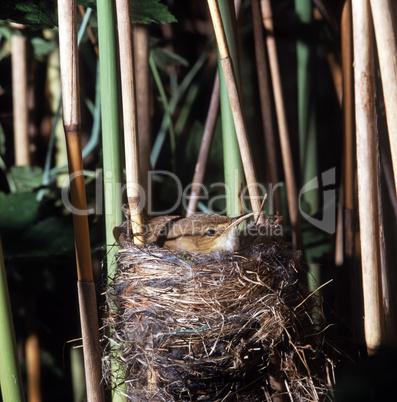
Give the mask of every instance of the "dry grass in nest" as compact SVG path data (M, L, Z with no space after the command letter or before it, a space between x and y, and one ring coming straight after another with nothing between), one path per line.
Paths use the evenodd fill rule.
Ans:
M119 359L126 372L127 395L130 401L179 401L183 400L218 401L228 400L255 401L271 400L278 393L284 394L285 400L302 401L329 400L332 394L328 370L332 368L332 363L319 348L320 342L310 316L310 299L302 303L308 295L298 281L301 269L300 253L295 253L286 242L265 237L257 237L254 242L244 247L237 253L208 254L184 253L159 247L153 244L140 248L131 244L121 249L118 254L116 275L106 292L108 304L114 308L107 318L108 335L103 339L107 345L104 358L105 378L112 385L125 381L110 371L110 361L114 358Z

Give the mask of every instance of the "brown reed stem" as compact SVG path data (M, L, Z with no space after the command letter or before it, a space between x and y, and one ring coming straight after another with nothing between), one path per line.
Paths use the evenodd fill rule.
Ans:
M261 0L261 7L263 24L266 32L266 38L273 89L279 133L282 157L286 184L287 189L289 214L291 223L293 244L296 249L301 249L303 245L300 220L299 216L296 184L287 122L282 90L281 80L277 55L276 45L274 35L271 5L269 0Z
M368 0L352 0L354 62L355 108L356 124L359 214L360 228L361 256L364 307L364 323L365 337L368 353L373 353L381 346L383 338L382 301L380 269L378 212L377 175L377 160L376 131L374 72L372 29L370 17L370 6Z
M217 70L213 86L210 103L205 124L202 140L193 178L191 192L187 209L187 216L191 216L196 212L202 185L204 178L212 141L219 109L219 100L220 92L218 71ZM240 10L241 0L235 0L234 2L236 17L237 18Z
M226 38L218 5L216 0L208 0L209 7L220 55L222 68L225 78L226 85L234 121L236 132L238 142L249 194L252 208L256 218L260 223L264 223L265 217L260 213L261 209L261 197L259 192L258 185L247 133L242 111L242 106L240 96L238 90L232 62L230 56Z
M397 94L396 90L397 86L397 47L395 29L393 25L393 10L391 6L390 0L378 0L376 1L370 0L371 7L378 53L385 107L386 111L386 116L391 152L396 191L397 191L397 98Z
M40 349L38 336L37 332L31 332L27 337L25 346L26 356L27 383L27 394L29 402L39 402L42 400L41 395L41 388L40 381L41 377L40 358Z
M98 318L93 277L87 212L86 196L84 182L80 126L81 122L80 115L80 104L78 58L76 19L76 0L58 0L59 39L62 94L63 118L68 154L70 180L71 201L76 211L73 215L77 268L80 310L80 316L82 332L86 381L87 385L87 396L89 401L104 401L104 393L102 385L101 356L99 344Z
M29 105L33 100L32 92L33 88L28 88L27 54L26 51L26 38L21 35L13 35L11 39L12 84L14 133L14 139L15 165L18 166L30 165L29 136ZM29 315L26 319L26 323L28 335L25 343L27 386L27 397L29 402L37 402L41 401L41 393L40 378L41 374L40 363L40 350L36 325ZM14 28L23 29L25 26L18 24L11 24ZM29 303L32 308L35 308L35 299L33 298Z
M126 170L127 195L130 214L131 228L134 235L134 244L144 244L145 240L142 234L141 226L143 222L141 212L140 203L139 182L138 129L135 90L133 45L132 34L132 28L130 14L130 6L128 0L116 0L116 8L118 27L121 80L122 92L124 135Z
M252 0L251 5L253 28L256 63L257 76L259 91L263 130L265 142L266 160L268 172L268 180L274 187L279 181L277 170L277 155L275 143L275 136L272 109L271 96L271 90L269 84L269 74L266 57L266 50L263 35L263 31L260 14L261 15L259 0ZM281 213L282 209L280 192L273 192L273 202L276 213Z
M342 183L339 187L339 196L337 208L336 225L335 242L335 246L334 259L336 267L341 267L345 261L344 254L344 206L343 204L344 188Z
M149 52L149 26L142 24L134 24L134 51L135 73L137 109L138 129L139 167L140 171L140 182L145 192L148 197L148 173L151 169L150 159L151 145L151 102L150 79Z
M211 145L219 109L219 75L217 70L213 86L210 103L205 124L203 136L192 182L191 193L187 210L187 216L191 216L196 212L197 206L200 197L201 188L204 178Z
M36 301L33 297L29 302L29 311L26 315L26 324L27 336L25 344L26 363L27 381L27 398L28 402L42 402L41 383L41 375L40 352L40 347L36 321L33 318L36 312Z
M77 36L73 29L75 26L75 17L70 9L68 12L61 15L61 11L59 11L60 24L60 57L61 79L63 97L63 121L65 132L68 152L69 174L77 177L71 177L70 187L72 202L77 211L82 212L81 214L73 213L73 219L74 225L80 230L75 230L77 259L78 279L86 281L92 281L93 279L87 215L82 213L87 210L86 205L86 198L83 173L83 165L81 151L80 124L81 120L80 115L79 83L78 60L77 44L73 43ZM75 0L58 0L60 10L75 5Z
M27 93L27 77L26 44L26 39L24 36L14 34L11 39L12 73L12 85L13 107L14 137L15 166L23 166L31 164L30 163L28 129L28 116Z
M343 197L344 189L342 183L339 188L340 192L340 195L337 212L336 232L335 241L335 264L342 267L344 259L344 208ZM334 85L335 91L340 105L343 109L343 88L342 67L339 61L336 56L335 52L331 51L328 51L326 56L329 67Z
M342 103L344 145L343 156L343 177L344 195L343 199L344 207L344 253L349 260L354 257L354 228L353 219L355 199L355 189L354 137L354 103L353 72L353 51L352 28L352 23L351 0L346 0L343 8L341 20L341 47L342 69L342 88L343 92Z
M380 0L376 2L370 0L371 7L379 60L384 102L386 111L386 116L394 177L395 189L397 190L397 118L396 114L397 106L397 96L396 92L397 84L397 62L396 58L397 52L396 34L395 31L396 27L393 20L393 9L389 0ZM379 235L380 239L381 273L382 284L383 310L385 326L385 334L395 336L395 325L393 325L394 318L392 315L392 301L390 279L386 256L386 244L384 236L385 210L381 204L380 181L380 177L378 177L379 211L380 209L380 231Z
M93 281L78 281L79 307L81 320L83 344L84 364L86 382L87 402L103 402L105 401L102 377L101 351L99 345L99 339L98 322L96 298L96 289Z

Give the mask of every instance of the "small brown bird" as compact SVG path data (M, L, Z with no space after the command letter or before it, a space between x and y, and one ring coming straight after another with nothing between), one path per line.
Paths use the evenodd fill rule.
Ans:
M150 243L153 242L161 246L188 252L198 252L207 253L219 251L236 251L239 246L239 242L238 225L242 222L254 214L252 212L238 217L232 218L215 214L199 214L184 218L179 216L161 216L150 219L145 225L146 231L146 242ZM120 227L116 227L113 232L116 239L119 243L125 241L125 236Z

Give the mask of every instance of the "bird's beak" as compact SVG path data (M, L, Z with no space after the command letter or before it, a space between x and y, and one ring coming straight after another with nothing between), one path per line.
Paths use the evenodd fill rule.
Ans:
M254 215L254 213L252 212L233 218L231 224L226 228L224 232L225 232L240 224L240 223L244 221L250 217Z

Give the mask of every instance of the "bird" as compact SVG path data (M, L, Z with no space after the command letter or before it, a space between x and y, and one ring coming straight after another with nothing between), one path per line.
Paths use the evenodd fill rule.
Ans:
M239 240L238 225L253 215L253 213L246 214L232 218L226 216L215 214L196 214L188 217L174 216L160 216L152 218L145 223L144 228L144 233L147 243L155 243L160 246L185 252L209 253L214 252L230 252L237 251L239 247ZM124 230L122 226L117 226L113 231L114 236L119 243L126 242L127 238Z

